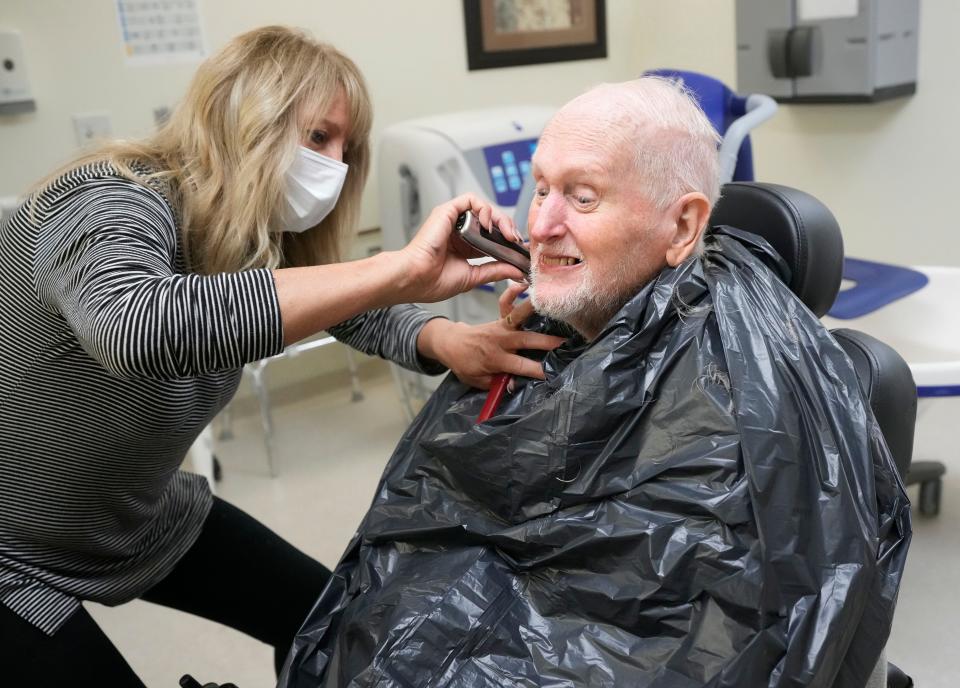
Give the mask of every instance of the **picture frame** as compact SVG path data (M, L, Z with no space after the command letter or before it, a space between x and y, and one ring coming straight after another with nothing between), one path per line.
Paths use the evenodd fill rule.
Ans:
M607 54L605 0L463 0L466 36L468 71L574 60L605 58Z

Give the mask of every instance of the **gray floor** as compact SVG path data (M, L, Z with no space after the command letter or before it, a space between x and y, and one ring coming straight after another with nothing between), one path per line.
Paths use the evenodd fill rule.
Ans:
M406 424L387 367L377 363L363 367L365 400L351 404L347 383L322 390L308 384L282 390L274 395L274 419L276 423L278 478L268 478L259 423L255 413L240 413L233 422L234 440L220 443L217 450L225 472L218 493L255 516L302 549L332 568L368 505L383 466ZM954 626L960 610L956 589L960 580L960 457L943 455L954 447L944 434L958 416L956 401L947 401L921 416L918 458L938 457L952 462L944 487L944 510L937 519L915 519L915 532L893 633L888 646L888 658L911 674L921 688L953 688L960 683ZM181 674L188 671L201 681L234 682L243 688L274 685L270 648L233 631L194 617L142 602L135 602L115 609L90 604L91 611L150 688L175 688Z

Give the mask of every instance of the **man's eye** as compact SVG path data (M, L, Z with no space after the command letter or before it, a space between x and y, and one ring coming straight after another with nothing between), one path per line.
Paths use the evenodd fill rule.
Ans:
M327 136L326 132L316 130L311 133L311 140L314 144L321 145L327 142Z
M590 205L594 203L596 199L592 196L581 194L577 194L575 197L577 203L581 205Z
M548 189L544 187L538 187L535 191L536 196L541 199L545 198L548 194Z

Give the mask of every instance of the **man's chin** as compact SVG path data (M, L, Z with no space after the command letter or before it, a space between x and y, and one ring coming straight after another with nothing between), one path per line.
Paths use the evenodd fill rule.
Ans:
M553 290L535 286L528 292L531 302L536 312L552 319L567 322L568 318L576 315L576 309L571 307L571 300L561 293L557 293Z
M593 273L588 270L578 272L579 279L573 285L561 283L551 275L546 279L535 273L533 277L533 285L529 291L532 304L539 314L554 320L563 322L575 329L589 340L593 340L624 305L638 294L654 275L642 279L631 266L639 261L626 259L609 270L604 281L595 280Z
M530 291L531 302L537 314L565 323L579 332L588 340L593 340L610 320L639 290L629 290L622 294L598 294L584 290L579 293L571 293L571 290L557 291L547 289L540 292L535 288Z
M588 339L593 339L600 328L609 318L604 314L599 313L597 309L589 304L575 304L567 300L562 300L538 297L535 293L530 296L532 304L537 313L547 318L567 324Z

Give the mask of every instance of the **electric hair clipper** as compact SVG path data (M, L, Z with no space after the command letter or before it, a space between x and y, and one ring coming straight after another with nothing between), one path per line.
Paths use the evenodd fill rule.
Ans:
M486 255L516 267L529 279L530 269L530 253L524 246L506 239L495 226L488 230L481 226L478 218L473 212L467 211L458 217L455 227L460 236L470 245Z

